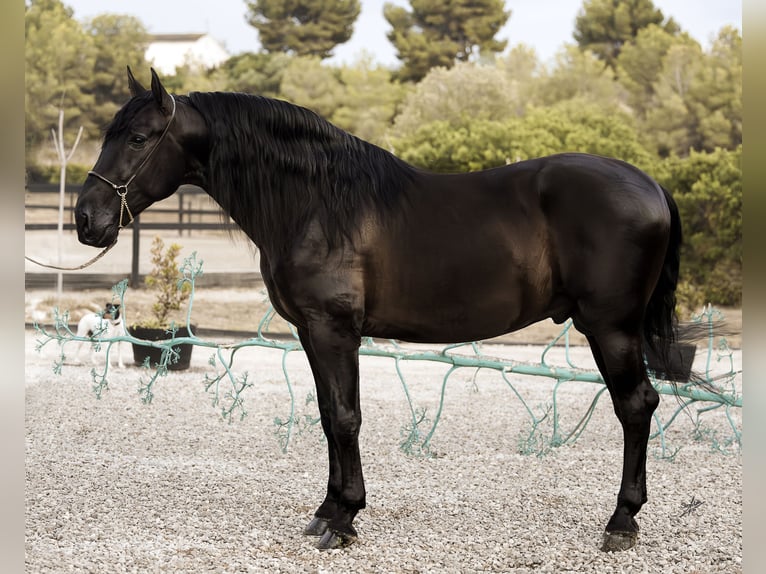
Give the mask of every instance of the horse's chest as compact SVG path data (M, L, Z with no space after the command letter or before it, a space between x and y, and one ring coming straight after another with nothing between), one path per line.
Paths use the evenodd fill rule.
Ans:
M304 322L303 317L298 308L292 302L289 296L274 278L271 274L262 272L263 282L269 295L269 300L277 313L284 319L297 326L302 326Z
M364 288L363 267L360 256L350 249L340 249L331 253L305 249L295 249L293 254L278 261L261 258L261 272L275 310L283 317L298 327L305 326L318 318L331 316L337 319L348 319L356 322L363 313L364 301Z
M265 270L262 262L261 267L261 274L269 296L270 301L276 312L282 317L296 326L302 326L304 322L302 314L297 306L293 302L287 285L283 285L267 267Z

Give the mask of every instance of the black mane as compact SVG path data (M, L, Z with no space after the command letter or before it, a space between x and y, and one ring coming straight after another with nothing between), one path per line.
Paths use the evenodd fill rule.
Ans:
M289 238L302 231L310 216L317 217L332 247L346 237L351 239L361 216L379 214L395 205L416 170L385 150L357 138L328 122L310 110L279 100L238 93L207 93L195 92L178 99L193 106L203 117L209 129L210 145L206 190L258 245L279 249Z

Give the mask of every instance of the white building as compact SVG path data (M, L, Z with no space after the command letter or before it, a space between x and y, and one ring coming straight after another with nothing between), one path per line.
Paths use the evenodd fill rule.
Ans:
M166 75L174 75L177 67L187 64L192 68L201 68L206 69L216 67L231 56L219 42L207 34L161 34L152 36L144 56L157 72Z

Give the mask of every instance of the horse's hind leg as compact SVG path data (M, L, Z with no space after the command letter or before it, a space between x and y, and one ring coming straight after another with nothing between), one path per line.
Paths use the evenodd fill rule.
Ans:
M305 534L322 536L316 547L321 549L330 549L349 545L357 539L357 533L352 524L357 512L365 506L365 491L358 442L358 436L361 424L361 410L359 400L359 382L358 353L360 338L328 320L301 331L300 335L306 349L315 379L317 398L323 429L328 440L329 468L328 488L325 499L315 513L315 517L304 530Z
M601 335L590 335L588 339L600 371L605 379L612 399L615 412L623 428L624 442L623 473L615 511L606 526L602 550L607 551L624 550L633 547L637 540L639 527L634 517L647 500L646 481L646 455L652 415L659 402L659 395L649 382L644 365L640 334L616 331Z

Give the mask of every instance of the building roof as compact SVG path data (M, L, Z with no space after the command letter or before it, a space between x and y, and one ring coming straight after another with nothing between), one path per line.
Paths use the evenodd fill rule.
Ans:
M185 34L155 34L150 36L150 42L194 42L207 34L201 33L187 33Z
M177 68L185 65L199 69L207 69L216 67L228 59L230 55L219 41L206 33L188 33L186 34L156 34L151 36L145 55L146 60L152 63L159 73L170 75L175 74Z

